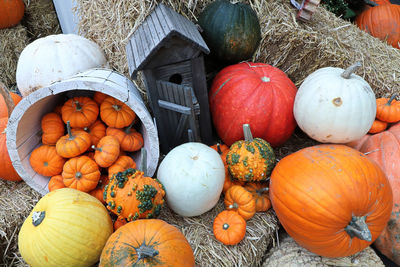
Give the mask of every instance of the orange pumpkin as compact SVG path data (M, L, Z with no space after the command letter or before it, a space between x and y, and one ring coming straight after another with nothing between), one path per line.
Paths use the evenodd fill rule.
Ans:
M136 115L130 107L124 103L112 97L106 97L103 101L100 107L100 116L104 123L110 127L119 128L127 127L133 122L136 117Z
M213 225L213 232L216 239L226 245L235 245L239 243L244 238L246 231L246 222L244 218L234 211L224 210L218 214L214 220Z
M25 10L25 6L23 0L0 0L0 29L2 29L12 27L18 24L22 19L24 15Z
M42 136L42 143L48 145L55 145L59 139L59 138L63 136L65 132L65 127L63 122L60 116L56 113L52 112L53 113L48 113L43 116L41 120Z
M375 119L368 133L373 134L378 133L383 131L387 129L388 124L389 123L385 122Z
M100 106L102 102L103 102L105 98L109 97L108 95L98 91L96 91L93 96L93 100Z
M48 185L49 192L56 190L56 189L65 188L65 186L63 180L62 175L55 175L50 178Z
M113 225L114 233L117 230L122 226L126 224L127 224L127 220L124 218L117 218L114 223Z
M90 136L87 132L80 130L71 130L70 123L71 122L67 121L67 135L60 137L56 144L56 150L59 155L65 158L72 158L81 155L87 151L91 144L91 140Z
M65 124L69 121L72 128L82 128L90 126L91 124L95 122L98 116L99 112L99 108L96 102L88 97L80 96L78 97L74 97L65 102L62 108L62 118Z
M120 152L120 145L118 141L115 137L111 136L106 136L102 138L101 138L97 146L92 146L93 149L95 149L94 159L99 166L102 167L106 168L110 166L116 161L119 156Z
M54 146L46 145L41 145L32 151L29 159L32 169L39 174L46 176L53 176L61 174L65 161L65 159L56 152L56 148Z
M223 144L217 143L217 144L210 146L212 148L217 151L220 155L222 160L223 160L225 166L226 164L226 156L229 151L229 147L225 144Z
M127 156L119 156L117 160L108 168L108 177L110 178L115 174L126 170L130 168L134 169L136 168L136 164L134 160L131 157Z
M280 222L289 235L301 246L318 255L328 257L343 257L355 254L370 245L381 234L389 219L393 204L392 189L386 176L378 165L363 154L353 149L343 145L318 145L302 149L281 159L272 172L270 182L270 200Z
M252 183L245 183L247 184L243 187L250 192L255 200L256 206L256 212L260 212L269 210L271 207L271 203L269 197L269 189L265 183L261 183L256 182Z
M1 164L0 171L0 178L3 179L13 181L18 181L23 180L18 174L14 168L11 161L6 144L6 129L8 121L8 113L5 117L0 117L0 160ZM7 107L6 111L7 109L11 113L14 107L12 97L8 94L8 90L3 83L0 82L0 98L2 95Z
M77 129L82 130L90 134L91 144L96 146L101 138L105 136L106 134L106 126L100 121L102 120L96 120L95 122L88 127L81 128L77 128Z
M121 145L121 149L125 151L132 152L140 150L143 146L144 144L142 135L133 128L132 129L132 124L125 129L126 130L110 127L107 128L106 133L107 135L116 137Z
M161 183L157 180L150 177L145 177L143 172L135 169L129 169L111 177L107 186L106 185L104 194L108 209L115 214L122 218L125 218L129 221L146 218L153 218L159 215L161 209L164 201L165 192Z
M253 217L256 212L256 205L255 200L251 193L244 188L245 187L235 185L228 189L225 195L224 202L226 210L230 210L237 211L246 221Z
M1 94L0 97L0 118L7 117L8 117L8 108L3 96ZM11 97L14 104L15 105L16 105L23 99L19 95L9 91L9 93ZM2 0L0 0L1 3ZM1 11L1 7L0 9Z
M381 121L385 122L392 123L400 121L400 102L395 100L396 95L393 95L390 99L386 98L380 98L376 99L377 110L376 113L376 118Z
M399 48L400 34L400 6L393 4L385 4L376 6L366 9L357 16L355 21L358 27L362 30L379 39L383 40L394 47Z
M396 237L400 236L400 219L397 214L400 214L400 161L400 122L390 127L388 130L372 135L366 135L358 141L347 144L363 153L365 153L367 157L377 163L386 174L393 190L393 202L392 211L389 222L374 244L375 247L383 254L400 266L400 240Z
M156 219L146 219L127 223L112 234L106 243L100 257L99 267L114 266L162 266L185 267L195 267L195 261L193 251L190 245L185 237L176 227L169 224L162 220Z
M62 175L65 186L71 188L79 190L79 191L88 192L94 189L97 185L101 175L99 169L97 165L93 160L86 156L78 156L80 157L75 157L68 160L63 167Z

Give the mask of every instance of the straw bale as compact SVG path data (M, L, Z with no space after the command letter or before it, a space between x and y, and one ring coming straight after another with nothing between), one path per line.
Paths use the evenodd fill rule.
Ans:
M61 30L56 12L52 0L24 0L25 6L25 12L22 24L28 28L29 37L33 40L53 34L57 34L61 33Z
M26 28L20 24L14 27L5 29L0 29L0 80L9 88L14 87L16 83L16 79L15 75L19 56L22 51L29 42L28 34Z
M39 199L41 195L34 190L24 182L13 182L0 179L0 266L26 266L26 264L21 257L18 251L18 234L23 222Z
M321 7L317 9L309 23L297 22L295 18L296 11L287 0L243 0L251 5L258 15L261 24L262 34L262 41L254 56L253 61L268 63L281 69L299 86L305 77L317 69L328 66L345 68L356 61L361 61L364 67L356 73L366 79L378 96L388 95L396 90L400 75L400 50L392 47L360 30L354 25L337 17L332 13ZM86 37L93 40L103 48L112 67L128 76L128 67L125 54L125 45L130 35L151 11L158 2L165 3L189 19L196 23L197 17L202 10L211 0L191 0L187 1L171 0L112 1L102 0L95 1L87 0L78 0L77 14L82 18L78 26L79 31ZM141 81L138 86L142 86Z
M215 207L207 213L194 217L183 217L176 214L167 207L164 207L159 218L179 228L187 239L193 249L197 266L207 267L238 266L260 266L262 262L265 251L270 247L274 247L278 229L278 222L274 211L271 209L267 212L257 212L254 217L247 221L246 234L244 238L239 244L232 246L226 246L216 240L213 234L213 221L217 214L224 209L223 199L222 197Z
M330 258L322 257L310 252L296 243L292 238L285 233L280 240L279 245L270 250L266 257L266 259L263 263L262 267L274 267L278 266L285 267L300 267L304 266L311 267L322 267L343 266L349 267L353 266L362 267L368 267L372 266L377 267L383 267L385 266L381 260L372 248L368 247L362 251L354 255L340 258Z

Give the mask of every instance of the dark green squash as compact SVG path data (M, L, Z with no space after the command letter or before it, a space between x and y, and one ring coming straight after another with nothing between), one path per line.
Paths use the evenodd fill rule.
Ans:
M233 4L228 0L217 0L206 6L199 16L198 23L202 29L202 35L210 50L210 56L228 64L237 63L251 58L259 45L261 38L260 24L256 13L248 4L242 3L237 3Z

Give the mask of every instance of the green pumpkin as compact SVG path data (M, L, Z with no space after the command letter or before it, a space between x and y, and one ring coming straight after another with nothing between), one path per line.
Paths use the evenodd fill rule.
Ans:
M261 40L261 35L260 24L256 13L248 4L240 3L233 4L228 0L217 0L206 6L199 16L198 22L202 30L202 35L206 43L210 49L210 56L229 64L236 63L250 59L256 50Z

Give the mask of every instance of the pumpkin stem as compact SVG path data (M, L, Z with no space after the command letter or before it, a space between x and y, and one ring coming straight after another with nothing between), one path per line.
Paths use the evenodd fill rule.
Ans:
M217 152L221 155L222 155L222 151L219 143L215 144L217 145Z
M69 140L73 140L74 139L74 135L73 137L71 130L70 121L67 121L67 131L69 138Z
M236 209L240 206L235 202L227 207L229 208L227 209Z
M92 145L91 148L93 149L101 152L102 150L102 148L99 148L94 145Z
M40 225L43 220L45 217L45 211L34 211L32 215L32 223L35 227L36 226Z
M78 111L82 110L82 107L80 103L78 102L80 101L74 101L75 107L76 105L76 110Z
M269 188L268 187L264 187L264 188L257 189L256 191L258 195L262 195L264 193L269 191Z
M135 264L133 265L135 266L137 262L146 258L151 258L157 256L159 253L159 251L154 249L153 247L147 246L143 243L139 248L135 248L138 258Z
M80 172L76 172L75 177L75 178L79 179L82 178L82 173Z
M229 224L228 223L224 223L223 226L223 230L227 230L229 228Z
M131 124L125 128L125 132L126 134L130 134L130 131L133 126L135 122L135 120L133 120Z
M352 74L358 69L361 67L361 63L360 62L356 62L356 63L347 68L341 75L341 77L346 78L344 79L349 79L351 75Z
M147 176L147 151L143 146L141 149L141 161L139 169L140 170L144 173L144 176Z
M351 222L346 226L345 231L349 234L350 238L357 237L362 240L368 241L368 242L372 241L372 235L365 220L366 220L366 216L359 217L353 216Z
M122 108L118 105L112 105L112 106L116 111L120 111L121 109Z
M245 141L253 141L253 137L251 132L250 125L248 124L243 124L243 129L244 137Z
M6 106L8 110L8 118L9 118L15 106L13 100L7 87L0 81L0 94L2 95L5 102Z
M378 6L378 4L372 1L368 0L364 0L364 2L368 5L373 6L371 7Z
M388 106L390 106L392 101L396 98L397 94L392 95L391 97L386 104Z

